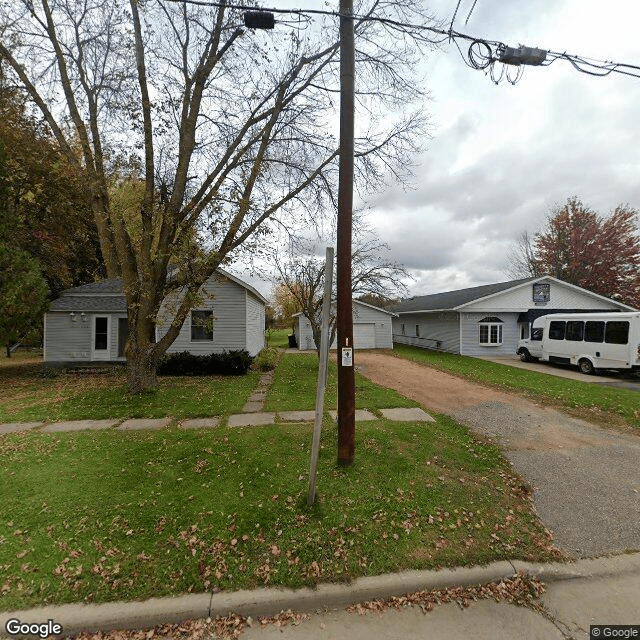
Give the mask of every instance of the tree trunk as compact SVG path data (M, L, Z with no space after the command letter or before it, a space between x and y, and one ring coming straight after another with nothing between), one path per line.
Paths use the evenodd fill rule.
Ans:
M158 359L151 331L152 323L142 322L142 326L130 326L125 353L127 360L127 380L130 393L137 394L157 388L157 377L156 372Z

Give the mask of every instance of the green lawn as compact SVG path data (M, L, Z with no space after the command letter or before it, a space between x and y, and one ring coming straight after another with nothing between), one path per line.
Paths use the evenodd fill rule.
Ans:
M230 590L267 585L297 586L407 569L484 563L509 557L541 561L557 558L521 484L495 446L476 443L466 429L444 416L431 424L393 423L381 420L357 425L355 466L345 469L336 466L335 428L328 418L324 425L318 475L319 502L312 510L305 506L312 425L277 425L255 428L122 432L28 433L0 435L0 473L3 479L3 512L0 518L0 610L74 601L101 602L219 589Z
M288 348L288 337L293 331L289 328L284 329L268 329L266 332L267 345L270 347L284 348Z
M101 602L213 590L232 590L267 585L299 586L413 568L482 564L507 557L543 561L560 558L531 508L530 493L495 446L476 441L466 428L442 415L433 423L396 423L381 419L356 425L356 463L350 468L337 467L336 425L327 415L324 420L318 475L318 503L311 509L306 504L312 425L277 424L263 427L121 432L112 430L57 433L29 432L0 435L0 471L3 505L0 521L0 611L71 601ZM11 391L3 396L2 420L145 415L227 415L239 409L258 380L258 372L235 378L162 378L159 391L134 399L125 394L123 375L62 374L43 379L36 362L0 364L0 384ZM285 354L278 364L267 409L313 409L318 365L315 354ZM416 404L357 375L357 406L374 409ZM331 365L327 409L335 405L335 365Z
M640 430L640 393L627 389L609 387L522 369L475 358L417 348L405 345L395 344L393 354L398 356L487 385L521 393L536 400L542 400L561 407L576 410L598 422L607 421L602 412L618 416L636 430Z
M315 408L318 368L318 356L314 353L288 353L283 356L274 375L274 382L268 393L265 405L266 411L301 410L311 410ZM401 407L416 407L418 403L400 395L393 390L377 386L356 372L356 407L370 409ZM337 367L335 361L335 352L331 352L330 357L325 400L325 410L335 410L337 405Z
M74 373L63 373L51 378L42 376L39 367L35 365L30 372L16 372L21 367L0 367L0 384L11 391L3 395L0 405L0 422L33 421L48 421L85 419L153 417L173 416L179 419L185 418L220 415L239 412L258 382L259 373L250 373L245 376L223 377L160 377L157 390L136 396L130 395L127 390L125 377L122 373L94 374L78 372Z

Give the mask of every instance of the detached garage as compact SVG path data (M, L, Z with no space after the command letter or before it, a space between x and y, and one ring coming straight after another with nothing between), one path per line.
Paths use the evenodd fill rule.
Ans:
M354 349L393 349L392 328L392 320L398 314L359 301L353 300L353 315ZM315 350L310 321L301 312L294 316L296 320L294 332L298 349L302 351ZM335 348L335 339L330 348Z

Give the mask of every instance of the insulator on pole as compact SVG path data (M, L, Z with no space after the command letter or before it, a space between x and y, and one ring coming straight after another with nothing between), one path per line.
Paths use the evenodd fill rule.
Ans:
M504 63L518 66L525 65L537 66L542 64L546 59L546 51L536 48L523 46L516 48L506 46L498 52L498 60Z
M275 25L275 17L273 13L265 11L248 11L244 13L244 23L247 28L258 29L273 29Z

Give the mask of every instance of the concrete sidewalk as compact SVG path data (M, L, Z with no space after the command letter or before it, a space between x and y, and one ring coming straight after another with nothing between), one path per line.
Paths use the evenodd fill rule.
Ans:
M174 425L185 429L218 427L224 419L218 417L177 420L171 417L162 418L87 420L64 421L47 424L40 422L0 424L0 434L30 431L56 432L112 429L129 431L134 430L158 430ZM283 411L281 412L249 412L230 415L227 419L227 426L232 427L257 426L275 424L277 420L283 422L314 423L315 411ZM397 408L379 409L380 414L385 418L394 421L431 422L435 420L420 407L412 408ZM356 422L379 419L370 410L356 410ZM336 419L336 411L328 411L329 415Z
M489 566L435 571L412 571L359 579L350 584L324 584L315 589L288 589L266 588L228 593L198 594L136 602L122 602L94 605L74 604L0 613L0 636L4 634L8 620L17 619L24 623L43 623L49 620L61 625L65 636L86 631L121 629L145 629L164 623L226 615L234 613L254 619L288 610L312 614L298 626L282 627L257 625L244 631L247 639L278 637L284 639L347 638L351 640L428 638L433 639L518 639L588 638L589 624L640 624L640 553L605 558L591 559L567 564L531 564L518 561L493 563ZM456 605L439 606L425 616L418 607L406 607L400 612L388 611L381 615L349 613L344 608L350 604L412 593L458 586L476 586L509 578L518 572L538 577L549 586L543 600L545 611L541 612L489 600L477 601L463 611Z

